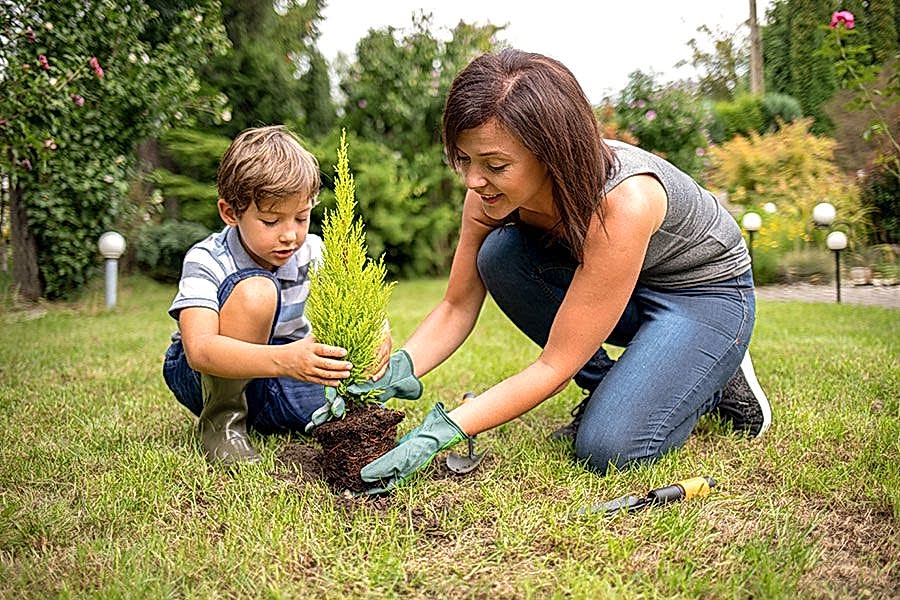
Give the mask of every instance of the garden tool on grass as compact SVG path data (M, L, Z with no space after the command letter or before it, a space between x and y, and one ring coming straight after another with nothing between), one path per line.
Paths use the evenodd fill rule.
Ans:
M711 477L694 477L663 487L652 490L643 497L628 495L600 504L580 509L577 514L580 515L600 513L607 517L612 517L622 512L635 512L650 506L665 504L677 501L707 496L716 483Z
M485 453L479 454L475 453L474 445L475 435L467 436L467 455L461 455L457 453L453 453L449 454L446 460L447 467L453 472L459 474L466 474L472 471L480 464L484 457ZM466 392L461 399L463 403L476 396L473 392Z

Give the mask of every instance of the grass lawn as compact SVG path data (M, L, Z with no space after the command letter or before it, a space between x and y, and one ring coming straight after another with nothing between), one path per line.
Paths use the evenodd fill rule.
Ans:
M570 444L545 439L581 396L573 386L518 420L478 436L478 447L490 453L480 468L465 478L436 469L388 498L368 502L338 497L321 481L279 462L279 451L305 438L254 438L266 461L230 476L207 467L198 451L194 418L171 398L161 378L161 360L174 324L165 312L175 289L137 277L121 280L118 307L106 312L100 285L76 303L47 305L41 311L19 311L5 296L0 310L0 598L96 597L431 598L622 598L695 597L718 598L897 597L900 572L900 311L846 305L761 302L752 346L756 368L774 406L774 426L762 440L750 441L731 434L718 422L706 417L685 448L648 467L598 478L573 462ZM388 405L408 412L400 433L417 423L436 400L454 407L463 390L480 390L523 367L537 351L489 302L473 337L446 364L425 378L425 396L418 402L392 400ZM576 515L579 508L700 474L719 482L708 497L609 519ZM393 331L399 344L442 294L443 281L401 282L391 305Z

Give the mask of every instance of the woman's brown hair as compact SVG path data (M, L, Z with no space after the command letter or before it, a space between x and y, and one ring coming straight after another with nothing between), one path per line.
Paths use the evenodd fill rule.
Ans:
M601 138L598 124L589 101L571 71L557 60L539 54L513 49L504 49L477 57L456 76L449 91L443 114L443 143L450 165L458 169L456 144L463 131L481 126L494 119L546 165L552 181L553 200L561 220L555 232L570 248L579 262L583 257L583 247L591 218L595 213L603 221L603 188L615 165L614 154Z

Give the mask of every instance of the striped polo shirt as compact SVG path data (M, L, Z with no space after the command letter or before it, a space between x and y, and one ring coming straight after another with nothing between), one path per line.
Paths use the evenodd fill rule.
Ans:
M261 268L248 254L241 243L237 227L226 226L221 232L215 233L194 245L185 255L178 292L168 312L176 321L181 310L190 307L206 307L218 312L220 307L217 298L219 288L228 276L242 269ZM281 284L281 308L275 328L274 337L295 340L303 338L311 332L311 325L303 312L309 293L309 271L311 263L320 261L323 251L322 239L315 234L308 234L303 244L288 261L273 273ZM180 332L176 331L172 337L173 341L180 340Z

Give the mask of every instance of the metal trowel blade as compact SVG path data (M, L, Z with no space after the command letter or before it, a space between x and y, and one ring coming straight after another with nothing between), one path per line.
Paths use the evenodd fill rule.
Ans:
M471 472L480 464L484 457L484 453L480 454L476 454L474 450L474 438L468 437L468 455L462 455L455 453L448 455L446 462L447 467L453 472L459 474L465 474Z

